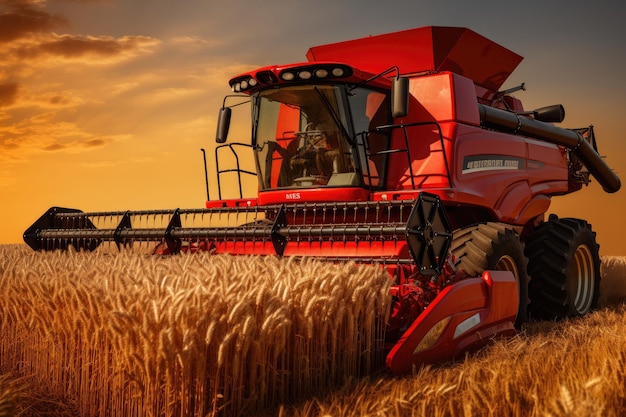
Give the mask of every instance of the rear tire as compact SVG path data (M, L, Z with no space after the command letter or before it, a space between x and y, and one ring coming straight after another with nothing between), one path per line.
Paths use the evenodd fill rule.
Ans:
M529 287L531 302L528 310L532 319L556 319L581 316L598 306L600 279L600 269L599 246L596 242L596 235L586 221L570 218L559 219L554 217L542 224L529 236L526 246L526 254L529 259L529 272L533 279Z
M518 285L519 301L519 308L515 325L519 328L528 318L528 293L529 277L527 268L529 264L524 252L524 246L516 232L510 227L504 224L489 222L475 225L454 231L451 250L456 259L456 268L462 270L471 276L479 276L486 270L500 270L512 272Z

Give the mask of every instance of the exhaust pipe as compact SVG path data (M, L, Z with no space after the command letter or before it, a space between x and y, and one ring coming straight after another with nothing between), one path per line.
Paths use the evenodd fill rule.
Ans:
M613 193L619 190L621 186L620 179L598 154L587 140L580 134L572 130L561 128L507 111L480 104L478 104L481 123L485 127L503 131L509 131L515 134L519 134L558 145L569 149L576 155L607 193Z

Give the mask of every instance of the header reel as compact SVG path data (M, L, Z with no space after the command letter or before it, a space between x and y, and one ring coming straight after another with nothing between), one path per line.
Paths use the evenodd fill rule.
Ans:
M185 249L185 242L211 242L213 249L228 242L248 254L274 254L280 256L319 256L334 259L364 262L414 263L422 275L435 276L441 272L451 244L452 234L444 207L438 196L421 192L416 200L337 203L318 203L227 208L158 210L86 213L75 209L52 207L24 232L24 241L35 250L66 250L71 246L76 250L93 251L104 242L114 242L119 249L134 242L151 242L166 243L169 253L177 253ZM401 245L405 240L411 259L395 259L388 247ZM330 244L333 257L311 248ZM361 256L363 242L369 242L373 249ZM188 218L202 219L200 227ZM376 253L378 247L388 248ZM217 252L229 252L226 248ZM96 227L104 223L105 227ZM150 227L159 223L158 227Z

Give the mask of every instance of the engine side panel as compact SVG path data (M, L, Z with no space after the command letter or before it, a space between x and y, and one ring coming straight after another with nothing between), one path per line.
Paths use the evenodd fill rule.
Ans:
M517 135L481 128L475 87L472 81L457 74L449 73L431 75L415 77L410 81L410 115L402 120L403 128L394 130L390 149L397 150L406 149L405 132L408 139L408 152L396 152L389 155L388 190L395 191L416 189L439 190L449 189L449 192L440 194L443 199L451 203L464 206L483 207L493 212L493 219L507 223L521 225L548 210L551 196L568 193L568 161L562 148L554 144Z
M545 197L562 194L568 191L568 162L564 155L563 150L555 145L518 136L489 131L469 126L457 125L455 138L454 163L454 185L458 192L458 202L463 203L491 207L499 220L504 222L522 225L531 218L539 214L539 210L547 210L549 201Z

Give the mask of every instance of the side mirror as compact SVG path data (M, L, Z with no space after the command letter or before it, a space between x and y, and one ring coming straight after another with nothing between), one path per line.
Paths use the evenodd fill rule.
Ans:
M392 117L397 118L405 117L408 113L409 91L409 79L405 77L398 76L393 79L392 84L391 98L392 102Z
M219 112L218 119L218 123L216 135L216 143L225 143L227 139L229 130L232 111L231 107L222 107Z
M565 112L564 108L561 104L557 104L540 108L533 111L534 119L544 122L551 123L559 123L563 121L565 116Z

